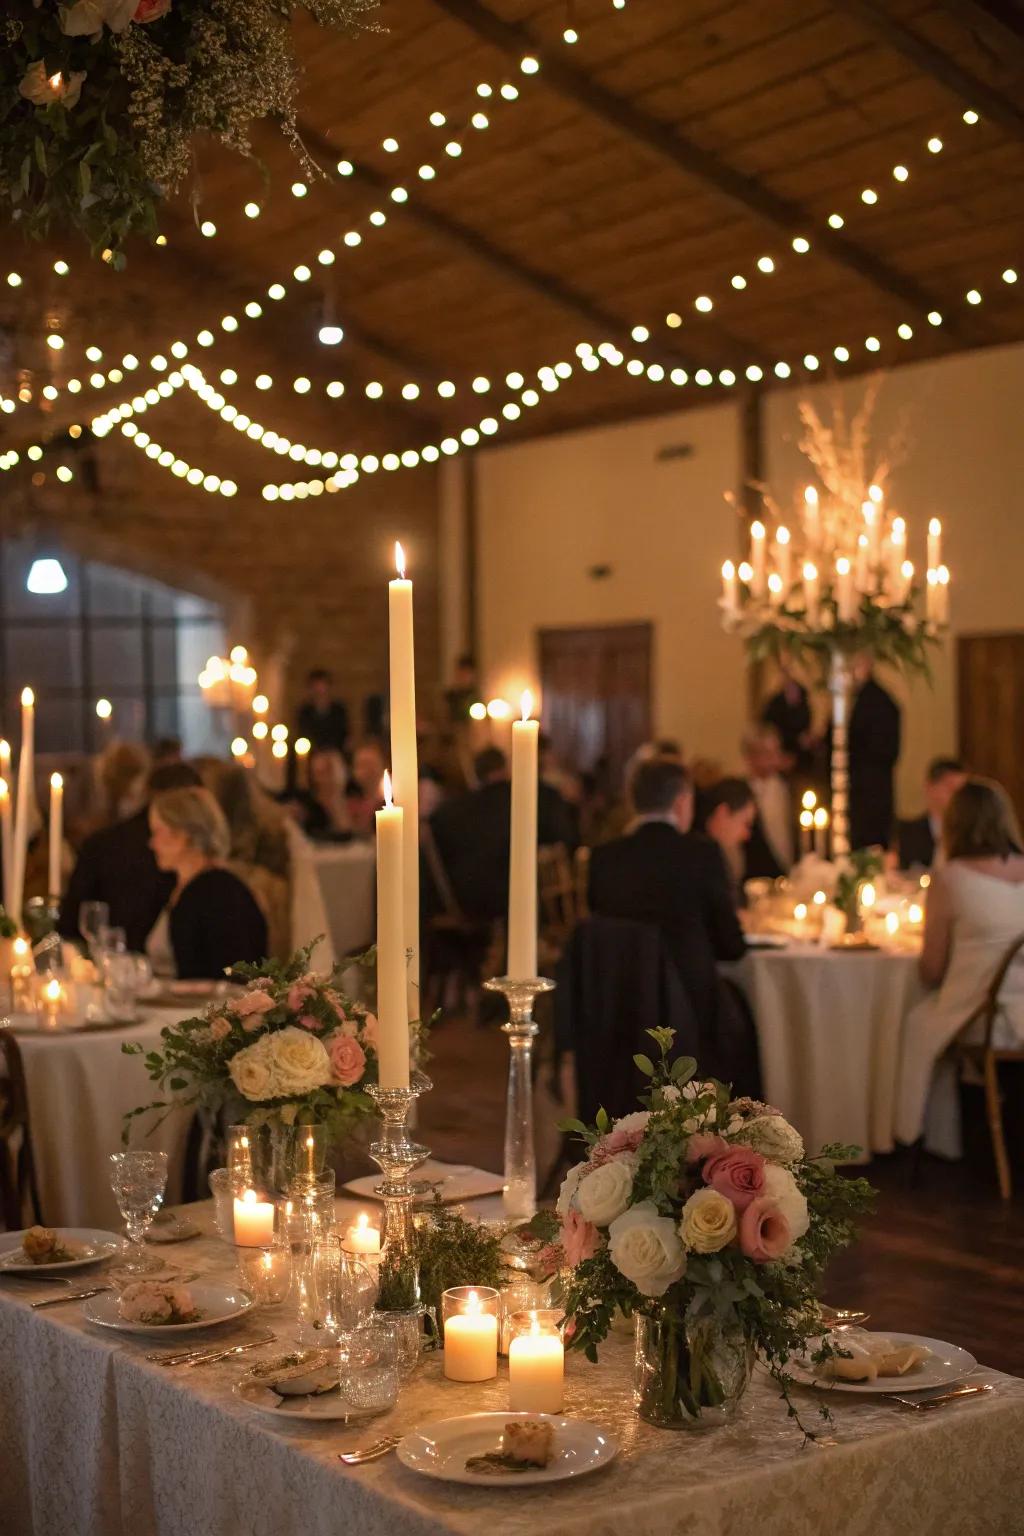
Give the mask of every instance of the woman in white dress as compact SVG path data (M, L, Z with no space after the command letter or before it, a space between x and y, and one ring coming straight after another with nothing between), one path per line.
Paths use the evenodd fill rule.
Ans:
M897 1114L897 1136L905 1143L914 1143L924 1132L933 1074L940 1057L984 999L996 971L1013 942L1024 934L1024 854L1012 807L1000 785L972 778L955 793L946 811L943 826L944 867L935 871L929 890L920 970L924 984L935 990L909 1014L904 1036ZM1010 968L1001 989L1001 1004L991 1043L1003 1047L1024 1047L1024 950ZM980 1040L984 1024L980 1021L974 1027Z

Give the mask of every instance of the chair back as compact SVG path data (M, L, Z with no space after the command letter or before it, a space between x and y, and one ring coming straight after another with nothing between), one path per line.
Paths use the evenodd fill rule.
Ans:
M20 1230L25 1224L25 1209L30 1205L34 1221L42 1222L31 1142L27 1085L22 1057L16 1037L8 1029L0 1028L0 1062L4 1070L0 1073L0 1219L7 1230Z
M986 996L983 1015L985 1024L984 1044L986 1049L991 1049L991 1039L996 1020L998 1016L1003 988L1010 973L1016 964L1024 964L1024 932L1015 938L1005 952L994 974Z
M576 896L572 865L566 844L542 845L538 850L538 871L540 927L555 937L564 937L572 927L576 919Z

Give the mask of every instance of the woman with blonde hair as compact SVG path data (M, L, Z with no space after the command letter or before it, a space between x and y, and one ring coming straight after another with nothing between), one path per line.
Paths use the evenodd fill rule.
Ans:
M225 867L230 848L228 824L213 795L206 788L192 787L167 791L154 797L149 809L150 845L159 867L174 874L177 880L167 908L151 934L147 947L157 969L167 971L166 960L173 960L173 972L181 979L219 979L229 967L240 961L257 962L267 954L267 922L245 883Z
M1024 853L1013 807L1000 784L972 777L953 796L944 815L942 841L945 863L931 875L920 969L922 982L933 991L909 1015L905 1029L897 1111L897 1135L902 1142L913 1143L922 1135L937 1062L982 1002L1000 964L1013 942L1024 933ZM994 1046L1024 1047L1024 957L1012 965L1002 986L1000 1010L993 1029ZM938 1150L954 1150L950 1144L941 1147L938 1134L928 1137Z

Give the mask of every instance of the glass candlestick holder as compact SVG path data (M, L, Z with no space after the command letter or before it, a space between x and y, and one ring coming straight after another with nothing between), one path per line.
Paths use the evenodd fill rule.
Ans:
M415 1252L413 1202L427 1186L411 1182L410 1175L429 1157L429 1149L415 1142L409 1135L408 1118L412 1107L420 1095L430 1090L432 1083L422 1072L414 1071L408 1088L384 1088L372 1084L366 1089L375 1102L382 1121L380 1136L368 1149L385 1176L376 1189L384 1204L377 1308L392 1313L421 1307L418 1265Z
M534 1139L532 1078L532 1044L539 1031L533 1016L535 998L554 989L555 983L548 978L516 979L508 977L497 977L484 982L485 989L503 994L508 1002L510 1018L502 1027L509 1040L510 1052L506 1109L503 1198L505 1215L512 1220L527 1221L536 1214L536 1155Z

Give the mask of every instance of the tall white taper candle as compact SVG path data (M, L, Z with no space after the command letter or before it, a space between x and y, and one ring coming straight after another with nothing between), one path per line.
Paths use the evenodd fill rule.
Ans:
M63 777L58 771L50 776L49 861L48 895L59 900L62 890L63 803Z
M512 724L512 764L508 933L508 975L517 980L534 979L537 969L537 842L538 820L538 752L539 722L529 718L534 703L528 690L521 698L522 719Z
M2 859L3 903L5 911L9 914L11 910L12 892L11 878L13 858L13 824L11 798L9 780L3 776L0 780L0 837L2 837Z
M383 789L386 806L376 813L377 891L377 998L379 1081L382 1088L406 1088L409 1083L409 1021L407 995L403 911L403 810L393 804L390 776L385 772Z
M407 963L406 975L409 1018L420 1017L420 999L418 757L416 722L413 603L413 584L405 575L405 559L401 543L395 543L395 559L399 575L389 583L390 720L393 786L394 800L404 813L403 848L403 940Z
M12 885L10 917L21 926L29 828L34 804L33 776L34 770L34 692L27 686L21 693L22 715L22 739L19 757L17 794L15 810L14 845L12 864Z

